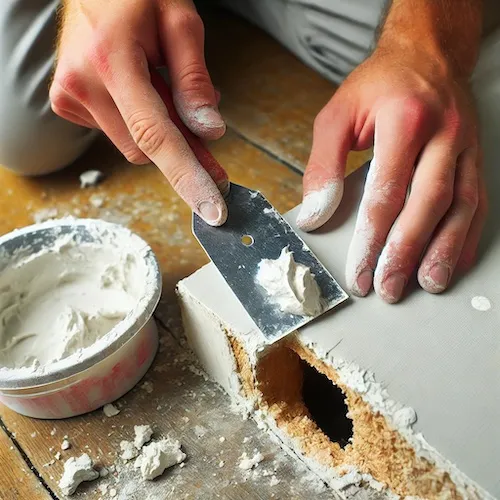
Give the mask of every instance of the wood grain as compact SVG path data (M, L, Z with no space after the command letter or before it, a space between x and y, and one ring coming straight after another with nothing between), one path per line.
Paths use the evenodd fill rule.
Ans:
M51 497L37 477L23 458L13 442L7 435L3 429L0 429L0 500L50 500Z
M244 500L278 498L302 499L312 495L319 499L333 498L331 492L299 462L289 456L251 421L232 411L229 399L214 383L205 380L191 354L180 346L165 329L161 328L161 348L152 368L140 384L116 403L121 411L117 416L108 418L99 410L87 415L60 421L45 421L26 418L0 406L0 417L51 489L62 498L58 483L63 471L63 462L70 457L88 453L98 468L104 466L118 469L107 477L81 486L74 497L87 499L110 498L98 488L107 485L108 492L113 488L117 490L117 498L125 500L147 499L156 500L187 498L192 499L218 498ZM154 439L169 435L180 440L188 457L184 468L174 467L152 483L143 481L138 471L120 458L120 441L134 439L134 425L151 424L156 433ZM254 471L244 471L238 467L243 451L252 457L256 449L266 458ZM59 449L65 435L73 446L67 452ZM19 466L13 464L9 470L11 483ZM54 458L58 450L61 454L61 460ZM29 500L36 496L14 497ZM3 488L5 480L2 476L0 483Z

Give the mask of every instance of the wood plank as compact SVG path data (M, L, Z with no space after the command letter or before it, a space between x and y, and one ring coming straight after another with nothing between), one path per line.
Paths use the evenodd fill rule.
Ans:
M319 499L332 498L332 493L298 461L291 458L265 433L251 420L246 420L231 410L229 399L215 384L204 379L192 354L178 345L167 331L161 328L161 351L156 359L153 367L140 384L117 403L122 412L118 415L109 419L99 410L87 415L61 421L44 421L26 418L0 406L0 416L48 485L57 495L63 496L57 485L63 471L63 462L70 457L88 453L97 466L116 467L116 472L79 488L74 498L97 499L104 496L99 488L107 484L108 494L112 487L117 490L117 498L131 500L147 498L153 500L175 499L218 498L245 500L277 498L303 499L311 495ZM153 482L145 482L131 464L126 464L121 460L119 443L123 439L133 439L133 425L151 424L157 437L170 435L180 440L188 457L184 468L175 467ZM254 471L243 471L238 466L243 451L252 457L256 449L266 458ZM66 452L59 449L65 434L73 446ZM144 380L151 384L151 393L143 386ZM55 460L55 455L59 450L62 455L61 460ZM4 486L4 479L0 477L0 486Z
M326 104L335 92L335 86L313 70L307 67L285 48L262 31L223 9L202 11L206 27L206 43L207 63L214 83L222 95L220 108L228 124L249 140L274 154L299 171L303 171L307 162L312 142L312 128L315 116ZM370 159L371 151L351 152L346 172L350 173Z
M329 492L314 493L321 485L314 481L301 482L307 471L289 457L251 422L231 412L228 398L212 384L191 371L194 364L163 329L162 334L162 350L147 378L155 388L151 395L139 386L119 401L123 412L109 420L101 412L62 421L38 421L20 416L4 407L0 408L0 417L51 489L61 495L57 485L63 470L63 460L87 451L99 466L115 464L123 468L109 478L82 488L82 494L91 499L100 497L99 485L106 484L117 489L120 498L180 498L212 498L213 491L228 499L281 498L300 498L313 494L319 498L332 497ZM53 214L97 217L123 223L142 235L153 247L161 263L164 275L165 293L157 315L177 328L181 320L171 295L177 281L202 266L208 260L191 235L189 210L175 194L155 166L136 167L128 164L103 140L78 162L66 171L41 179L22 179L0 169L0 181L4 194L0 199L0 210L4 216L0 222L0 234L28 224L47 210L56 210ZM211 145L214 154L228 170L233 181L260 189L283 212L300 202L301 177L230 131L222 140ZM151 423L161 435L174 434L184 443L189 459L184 469L176 468L159 481L145 485L134 470L124 466L118 456L120 440L133 436L133 424ZM244 450L252 454L255 447L263 452L267 458L255 473L247 473L237 468L238 458ZM99 168L105 172L107 179L97 188L80 190L78 175L88 168ZM65 434L74 446L67 452L59 449ZM270 486L275 466L278 485ZM62 455L61 460L54 459L58 450ZM252 438L248 443L242 443L245 437ZM223 444L219 440L221 436L227 437ZM4 486L0 475L0 489ZM201 439L196 435L205 432Z
M0 429L0 500L50 500L51 497L40 481L23 458L13 442L7 435L3 429Z

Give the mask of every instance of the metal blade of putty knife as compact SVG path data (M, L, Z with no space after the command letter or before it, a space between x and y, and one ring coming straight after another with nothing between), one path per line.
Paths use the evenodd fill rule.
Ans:
M302 240L261 193L232 183L226 199L229 215L226 223L220 227L213 227L204 222L197 214L193 215L193 233L245 309L269 343L275 342L311 321L314 317L294 315L282 312L278 306L271 301L265 291L256 281L259 264L263 259L278 259L283 248L288 246L296 262L304 265L310 268L315 277L325 304L322 314L346 300L348 296Z

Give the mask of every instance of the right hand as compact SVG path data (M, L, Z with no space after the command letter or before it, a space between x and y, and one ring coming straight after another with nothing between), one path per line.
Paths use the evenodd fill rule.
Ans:
M194 134L203 139L218 139L225 133L225 124L218 110L218 98L207 70L204 55L204 26L191 0L66 0L63 11L55 74L50 90L52 109L57 115L82 126L100 129L106 134L129 161L136 164L155 163L178 193L207 223L217 226L223 224L227 217L227 208L217 185L221 183L220 177L213 179L200 163L179 130L170 119L167 109L151 82L150 67L167 65L176 109L183 122Z

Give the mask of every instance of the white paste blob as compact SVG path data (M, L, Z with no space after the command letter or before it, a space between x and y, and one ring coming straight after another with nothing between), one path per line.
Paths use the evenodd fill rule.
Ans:
M487 297L481 296L476 296L471 299L471 304L473 308L479 311L484 312L490 310L492 306L491 302Z

